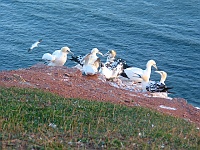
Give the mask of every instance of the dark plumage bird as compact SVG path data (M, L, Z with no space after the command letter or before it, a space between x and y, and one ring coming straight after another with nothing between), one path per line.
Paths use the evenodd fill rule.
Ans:
M123 64L121 63L119 63L116 67L111 69L112 68L108 68L105 64L101 63L100 73L105 76L106 80L107 79L117 78L123 70Z
M165 85L165 81L167 77L167 73L164 71L155 71L155 72L160 74L161 76L161 78L159 82L151 81L150 81L148 86L146 86L146 90L150 92L169 92L169 89L171 89L174 87L168 87Z
M120 58L117 58L116 55L117 54L115 50L111 50L109 51L103 55L106 56L107 56L107 61L106 59L105 65L106 67L111 69L115 68L120 64L121 64L123 69L125 69L129 67L131 67L127 65L126 61Z
M146 85L146 90L153 93L156 92L169 92L170 94L169 89L172 89L172 87L168 87L164 84L157 82L153 83L150 83L147 87Z
M82 67L83 65L83 61L82 63L83 58L84 57L80 55L78 56L73 56L73 54L69 60L73 61L81 65Z

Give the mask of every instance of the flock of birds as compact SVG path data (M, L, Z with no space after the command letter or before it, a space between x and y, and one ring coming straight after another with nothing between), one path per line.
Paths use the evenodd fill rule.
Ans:
M149 60L146 65L146 69L143 70L143 69L127 65L126 61L120 58L117 58L116 55L117 54L115 50L111 50L104 54L101 53L97 48L93 48L90 53L87 54L83 56L79 55L80 56L75 56L71 51L69 47L63 47L59 50L55 50L52 54L48 53L43 54L42 59L46 62L48 66L62 66L66 63L68 54L72 54L70 60L76 62L78 67L82 72L83 74L88 75L94 75L98 73L104 75L106 79L114 79L120 77L121 77L125 78L134 83L141 83L142 90L143 92L148 91L153 93L158 92L169 92L168 90L172 88L165 86L165 81L167 77L167 73L164 71L158 71L158 69L154 60ZM160 81L150 81L151 71L152 66L153 67L157 70L155 72L160 74L162 76L161 77ZM35 43L31 46L28 51L30 52L33 48L38 47L39 43L43 40L41 39ZM97 56L97 54L101 55L103 57L107 57L106 61L101 63L101 59Z

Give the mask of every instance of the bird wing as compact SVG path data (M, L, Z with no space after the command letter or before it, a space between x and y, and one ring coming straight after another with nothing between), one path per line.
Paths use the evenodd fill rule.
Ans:
M105 66L104 66L102 67L101 68L101 74L103 74L107 79L111 78L112 74L112 71Z
M87 54L82 57L81 63L84 64L84 62L86 58L87 56L88 58L88 55L92 54L90 53Z
M50 61L54 61L55 60L55 56L50 54L51 53L45 53L42 57L42 59Z
M97 73L97 68L92 65L88 64L90 65L84 65L83 67L83 71L84 71L86 75L93 75Z
M149 86L146 87L147 91L152 92L170 92L167 90L174 88L172 87L167 87L166 85L159 82L151 81L150 83L149 81Z
M40 42L38 41L33 44L32 45L28 50L28 52L29 52L36 47L38 47L38 46Z
M36 42L33 44L32 45L30 49L32 49L39 46L37 45L41 42Z
M83 66L83 62L82 64L81 62L83 58L80 54L79 56L70 56L72 57L68 60L75 61L76 62L82 66Z
M61 50L57 50L53 52L52 55L58 56L61 52Z
M89 55L88 65L89 64L94 64L94 62L99 58L95 55L91 55L93 54Z
M142 75L143 74L143 70L141 68L131 67L132 68L128 68L124 69L124 71L129 78L136 77L140 77L137 75Z

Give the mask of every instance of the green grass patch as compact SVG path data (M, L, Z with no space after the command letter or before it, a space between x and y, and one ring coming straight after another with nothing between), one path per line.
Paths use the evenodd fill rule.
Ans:
M200 131L192 124L182 119L176 118L153 111L152 110L140 107L132 107L134 108L103 102L99 102L76 99L68 99L49 93L38 90L29 89L9 88L0 87L0 146L4 149L200 149Z

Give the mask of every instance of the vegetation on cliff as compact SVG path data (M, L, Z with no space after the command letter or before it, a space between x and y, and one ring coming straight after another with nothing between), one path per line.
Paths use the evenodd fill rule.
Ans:
M78 149L102 149L106 148L111 149L128 149L126 148L132 149L136 148L141 149L146 149L150 148L155 149L200 149L200 131L197 127L186 120L170 116L148 109L138 106L134 107L130 107L103 102L90 101L78 99L67 99L51 93L44 92L40 90L13 88L8 88L0 87L0 141L1 139L0 146L4 149L49 149L57 148L64 149Z

